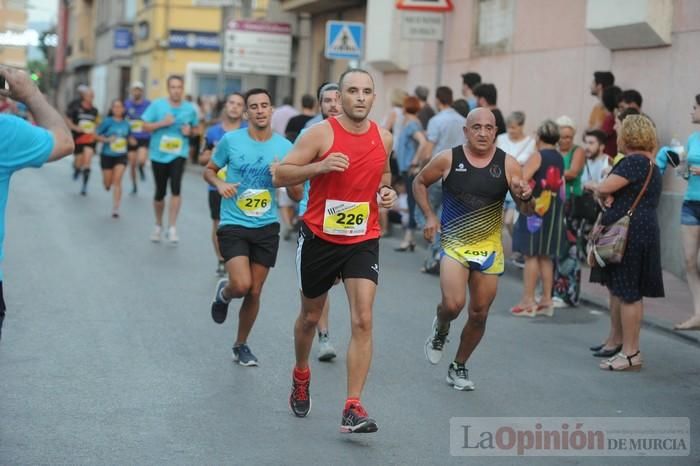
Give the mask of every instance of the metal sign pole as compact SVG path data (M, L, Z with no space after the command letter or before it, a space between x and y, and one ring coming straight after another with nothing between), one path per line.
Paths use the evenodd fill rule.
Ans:
M219 73L217 79L217 95L219 99L223 100L225 96L225 76L224 65L225 55L227 24L230 12L230 8L222 5L221 10L220 46L220 64Z
M445 35L443 26L442 36L437 42L437 53L436 72L436 76L435 89L442 85L442 76L444 60L444 37ZM445 15L446 14L442 13L443 20L443 24L445 24Z

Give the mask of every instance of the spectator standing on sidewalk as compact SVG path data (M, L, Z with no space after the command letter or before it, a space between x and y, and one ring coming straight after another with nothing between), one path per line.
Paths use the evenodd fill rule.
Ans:
M568 253L555 262L554 281L554 302L556 306L562 307L566 305L577 305L580 293L580 274L579 253L577 249L577 231L578 223L574 220L575 208L578 204L583 193L581 178L586 159L584 149L574 143L576 128L574 121L569 116L561 116L556 121L559 128L559 137L558 149L564 161L564 175L566 182L566 192L564 213L565 217L567 248Z
M408 251L413 252L415 247L414 232L416 227L415 212L416 205L412 190L413 181L419 170L419 155L424 149L427 143L421 124L417 116L421 102L417 97L409 96L404 99L404 125L400 133L400 139L396 156L400 176L404 183L406 198L407 220L404 226L404 236L400 246L394 250L401 252Z
M429 89L424 86L417 86L414 91L415 96L419 99L420 103L420 109L417 114L417 118L421 123L422 129L426 129L431 118L435 115L435 111L432 107L428 102L429 93Z
M489 108L493 113L496 120L497 130L497 136L506 132L506 126L505 121L501 112L497 106L497 89L494 84L486 83L477 85L473 92L477 100L477 105L480 107Z
M285 135L286 128L288 123L291 118L299 114L299 113L292 105L293 101L291 97L284 97L282 106L274 109L271 121L271 126L273 131L283 136Z
M511 313L515 316L553 315L553 305L552 296L554 267L552 261L562 257L567 249L564 220L564 165L562 157L556 147L559 137L559 128L553 120L545 120L537 130L538 151L531 156L523 168L523 179L534 185L533 192L535 199L535 213L529 216L520 215L514 230L514 249L525 256L525 266L523 276L523 292L520 302L511 309ZM541 279L543 292L539 304L535 299L535 292L538 279Z
M589 118L588 128L589 130L602 129L603 123L608 113L607 107L603 101L603 93L606 88L614 85L615 81L613 73L606 71L596 71L593 76L593 80L590 87L591 95L595 96L598 100L591 111Z
M507 132L497 136L496 145L500 149L516 158L521 167L524 166L532 154L536 151L535 140L532 136L526 135L524 131L525 117L525 113L516 110L507 117L506 122ZM504 223L512 242L516 210L515 202L509 192L506 196L504 208ZM515 253L513 259L523 265L521 256Z
M608 207L602 217L602 225L611 225L627 213L642 190L650 173L650 181L631 219L627 235L627 245L620 264L608 264L601 268L603 284L609 288L615 302L619 300L622 332L622 350L614 356L600 364L601 369L614 371L639 370L642 365L639 340L643 311L643 297L664 297L660 247L660 232L657 214L662 188L662 175L653 162L657 138L653 123L645 116L633 115L625 118L620 129L619 142L625 156L613 169L610 175L595 190L596 195Z
M463 74L462 75L463 82L462 89L462 95L466 100L469 105L469 110L471 111L479 106L476 97L473 92L474 88L481 83L481 77L479 73L473 72L468 72Z
M700 330L700 271L698 267L698 254L700 250L700 131L696 131L689 136L685 149L686 159L677 165L678 174L687 180L688 184L681 211L681 229L683 242L687 282L693 299L694 309L694 315L684 322L674 326L674 330ZM700 93L695 98L691 116L693 124L700 124ZM668 163L667 152L668 148L663 148L656 157L656 162L663 173Z
M603 91L602 100L607 112L602 125L600 129L606 134L605 152L612 157L616 157L618 152L617 143L617 135L615 129L615 115L621 92L622 92L620 88L616 86L610 86Z

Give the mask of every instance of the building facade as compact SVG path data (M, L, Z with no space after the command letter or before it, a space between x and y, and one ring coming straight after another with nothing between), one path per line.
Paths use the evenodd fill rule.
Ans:
M27 0L0 0L0 34L4 34L14 37L25 33L27 29ZM11 66L20 67L25 67L27 58L27 49L26 45L0 45L0 63ZM12 37L8 37L8 43L12 43Z

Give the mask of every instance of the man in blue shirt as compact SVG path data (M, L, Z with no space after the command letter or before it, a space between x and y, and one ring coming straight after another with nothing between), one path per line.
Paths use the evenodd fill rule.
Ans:
M51 107L25 72L0 65L0 77L7 82L8 88L0 87L0 96L7 97L26 105L33 116L37 126L32 126L22 119L11 115L0 115L0 261L3 256L2 244L4 239L4 220L11 175L18 170L28 167L38 167L48 161L54 161L73 153L74 147L71 133L60 114ZM6 309L3 295L2 274L0 270L0 337Z
M225 133L242 128L247 128L247 121L243 120L243 113L245 105L243 94L237 93L232 93L226 97L223 109L221 113L221 121L208 129L205 135L205 146L198 160L201 165L206 166L211 159L213 150ZM208 193L210 213L213 224L212 236L215 253L219 261L217 269L217 275L224 276L226 272L223 258L220 252L216 233L218 229L220 220L221 196L214 186L208 185ZM226 170L222 169L217 175L221 178L225 180Z
M152 133L149 149L155 184L154 206L156 225L150 238L152 242L160 242L163 230L163 215L165 207L165 199L168 181L170 181L171 197L168 215L169 225L167 237L171 244L176 244L179 240L176 229L176 224L181 202L180 191L185 165L189 152L189 137L199 121L195 107L184 99L184 79L179 76L170 76L167 81L169 98L163 98L153 101L142 116L144 130Z
M257 366L258 362L246 342L258 314L262 289L270 268L275 265L279 242L279 225L275 189L272 183L272 170L293 146L283 135L273 133L270 125L272 113L271 97L268 91L263 89L251 89L244 95L249 127L226 133L215 147L214 154L205 170L204 177L209 184L216 187L222 198L220 226L217 233L220 251L225 262L228 279L221 279L217 285L211 309L213 321L220 324L225 321L230 301L235 298L244 298L239 313L238 333L233 348L233 360L244 366ZM225 180L219 179L218 174L222 168L226 168Z
M141 119L143 114L150 104L150 101L144 97L144 85L139 81L135 81L131 86L131 98L125 101L126 112L126 116L130 123L131 129L131 137L129 138L128 153L132 183L132 192L134 195L137 191L136 169L138 168L140 175L141 181L145 181L144 167L148 153L148 149L151 135L144 130L143 120Z

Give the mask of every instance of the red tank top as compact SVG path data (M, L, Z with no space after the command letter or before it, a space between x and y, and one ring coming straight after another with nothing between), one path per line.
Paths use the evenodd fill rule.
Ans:
M349 168L343 172L332 172L311 178L308 205L303 220L315 235L329 242L339 244L353 244L380 237L380 229L378 215L377 193L386 165L387 155L382 138L376 123L371 121L369 130L361 135L347 132L335 118L327 118L333 132L333 144L320 160L332 152L344 153L349 159Z

